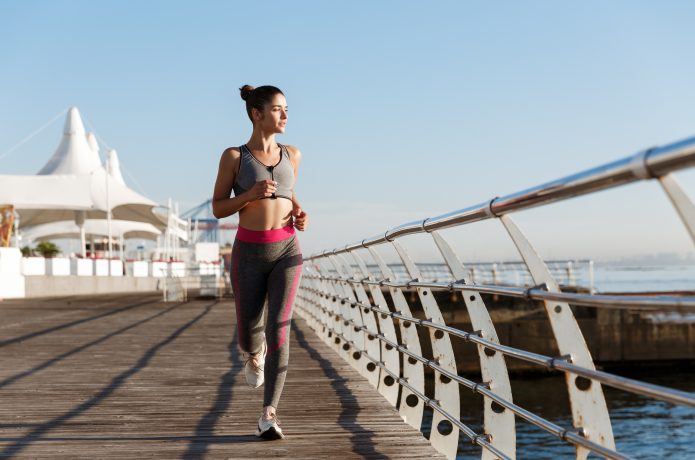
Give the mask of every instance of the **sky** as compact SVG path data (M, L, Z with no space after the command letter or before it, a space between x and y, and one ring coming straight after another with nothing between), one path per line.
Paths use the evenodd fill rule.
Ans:
M252 129L237 89L244 84L279 86L288 98L289 118L286 132L277 141L299 147L303 158L295 190L310 219L307 230L299 237L305 255L359 241L406 222L440 215L625 157L648 147L695 136L695 33L695 3L684 1L491 2L325 1L260 2L166 1L129 2L0 0L0 174L35 174L51 156L61 136L63 116L17 148L12 148L72 105L79 108L89 130L96 131L104 155L108 147L117 149L127 184L161 204L172 198L183 211L210 199L222 150L247 142ZM693 244L660 187L652 180L511 215L544 257L604 259L664 253L693 257ZM490 221L442 231L463 260L507 260L519 257L499 221ZM417 260L439 261L429 235L419 235L402 240ZM695 172L686 170L675 174L690 196L695 196Z

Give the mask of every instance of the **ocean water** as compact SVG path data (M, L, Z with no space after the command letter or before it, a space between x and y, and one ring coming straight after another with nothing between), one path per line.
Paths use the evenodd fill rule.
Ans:
M600 292L630 292L653 291L695 291L695 264L656 265L647 266L609 265L594 264L595 289ZM579 277L577 281L580 285L588 283L585 277Z
M695 458L695 409L659 401L610 388L604 388L618 451L635 459L684 459ZM511 380L514 403L563 427L572 428L572 423L564 376L552 376L517 378ZM517 459L574 459L574 447L560 440L551 434L517 417L516 422L517 448ZM685 391L695 391L695 370L663 367L620 374L631 378ZM462 390L461 420L479 433L483 433L482 414L482 397ZM471 444L466 436L460 435L458 460L480 459L481 448ZM429 432L429 422L423 429L423 433ZM592 454L589 458L600 458ZM427 414L430 421L431 414Z
M695 263L651 265L621 265L580 260L578 261L552 261L546 263L555 279L562 285L577 286L592 289L597 292L691 291L695 291ZM530 274L523 263L513 262L500 262L498 263L485 263L465 264L467 271L466 281L478 284L496 284L522 286L530 286L534 285ZM444 263L424 263L418 265L425 280L451 281L452 277ZM401 264L390 264L396 278L403 281L411 279ZM379 278L377 266L369 266L370 270Z

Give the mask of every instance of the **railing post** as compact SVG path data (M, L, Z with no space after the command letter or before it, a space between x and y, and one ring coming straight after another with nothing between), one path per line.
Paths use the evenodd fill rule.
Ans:
M658 178L659 182L675 208L689 233L693 242L695 243L695 205L677 181L671 172Z
M437 411L434 411L430 436L430 441L435 448L451 459L455 458L457 452L459 433L453 426L451 422ZM446 408L450 415L458 420L460 416L460 400L458 384L447 377L435 372L435 399L439 401L439 405ZM439 366L453 373L458 374L456 363L451 342L449 335L440 330L434 330L428 327L432 348L433 358ZM417 287L417 293L427 318L434 323L445 324L442 314L430 289ZM405 249L396 241L392 239L391 243L395 248L409 275L413 279L420 279L420 274L419 270L410 258Z
M420 431L422 423L424 404L416 395L406 388L402 388L399 406L399 413L404 421ZM417 391L424 395L424 368L423 363L411 357L403 357L403 378ZM421 357L422 355L420 341L415 325L409 322L398 321L402 346ZM396 311L404 315L412 317L410 308L400 288L389 287L389 292ZM394 274L374 248L369 246L368 250L372 258L379 267L384 279L394 280ZM380 286L369 287L376 302L377 297L385 303Z
M582 429L586 438L615 451L615 444L610 420L603 391L599 383L567 373L566 378L573 418L573 424L576 429ZM570 355L573 363L594 370L595 366L581 331L568 303L544 301L545 308L561 355ZM545 284L549 292L560 292L559 287L542 259L530 242L516 225L509 215L503 215L499 217L526 264L536 284ZM576 455L577 459L586 459L590 450L577 446Z
M370 356L380 357L386 368L396 375L400 375L400 360L398 350L375 338L369 339L368 335L367 342L376 353L369 352ZM369 317L371 324L367 327L372 331L380 331L385 338L397 344L397 339L394 326L390 316L366 309L362 312ZM381 394L395 407L397 405L399 388L394 379L385 372L374 373L375 377L373 383ZM379 286L369 285L373 301L373 305L383 310L390 310L382 294ZM358 274L361 278L368 277L373 280L364 262L359 255L354 252L349 252L358 265ZM369 297L362 284L354 286L361 302L366 305L370 305ZM376 314L379 328L374 320Z
M574 273L572 261L567 261L566 273L567 275L567 285L570 286L574 286L576 285L576 281Z
M484 397L484 419L485 433L492 435L492 445L510 457L515 458L516 445L515 422L514 413ZM506 364L502 354L479 345L477 346L483 381L489 383L496 393L507 401L512 402L512 393ZM473 329L480 332L483 337L495 343L500 343L493 323L480 293L470 290L462 290L461 294L470 317ZM461 282L464 278L466 273L465 269L447 242L442 235L435 231L430 233L434 240L452 275L457 282ZM481 455L484 460L497 458L493 454L484 448ZM493 273L497 267L493 266Z
M375 387L379 385L380 372L380 368L376 367L373 363L362 354L362 350L367 349L368 354L377 359L381 360L381 356L376 338L368 339L367 334L362 328L363 326L372 331L377 331L377 326L375 321L373 312L368 309L357 308L354 304L357 300L365 305L369 305L369 301L361 285L346 286L347 292L349 289L348 296L353 303L349 305L345 305L343 310L348 310L351 317L354 322L359 327L358 331L353 328L353 340L357 348L350 353L350 358L349 362ZM340 276L345 277L350 277L356 280L358 279L351 271L350 265L340 255L330 257ZM353 293L357 292L357 298Z
M348 337L345 324L341 318L342 312L340 309L340 302L337 298L342 294L344 294L343 287L340 283L330 280L326 280L324 286L329 294L324 301L331 319L328 324L332 324L332 329L344 337ZM338 353L344 359L348 362L348 354L342 349L340 337L334 335L330 331L328 334L328 342ZM326 277L330 277L330 272L327 267L322 267L330 262L325 256L318 260L316 265L320 267L322 275Z
M352 358L353 353L350 349L350 342L354 342L356 334L354 329L354 325L349 322L357 320L353 316L353 309L344 303L346 298L353 302L355 301L355 295L349 282L345 281L336 281L335 284L337 288L337 294L333 300L334 307L339 315L337 319L340 324L342 331L343 341L339 337L333 341L340 347L340 353L345 361L354 366ZM345 278L348 276L338 260L336 260L336 256L328 254L325 258L326 263L330 263L338 275L338 277ZM358 324L363 325L361 316L358 321ZM344 342L340 344L339 340Z
M326 326L328 317L323 309L316 307L322 304L322 299L318 292L321 288L319 279L314 279L302 276L299 288L301 293L298 297L296 304L301 309L305 309L310 315L305 318L310 326L315 330L317 334L322 340L327 341L327 330ZM305 264L304 269L309 275L319 275L319 272L312 266Z

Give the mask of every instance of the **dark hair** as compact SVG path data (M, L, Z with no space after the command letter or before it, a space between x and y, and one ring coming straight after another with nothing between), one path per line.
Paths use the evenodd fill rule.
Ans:
M240 88L241 97L246 103L246 108L249 118L253 121L251 114L253 108L255 108L262 112L265 105L271 102L271 99L276 95L281 93L284 97L284 93L278 88L274 86L266 85L255 88L249 85L245 85Z

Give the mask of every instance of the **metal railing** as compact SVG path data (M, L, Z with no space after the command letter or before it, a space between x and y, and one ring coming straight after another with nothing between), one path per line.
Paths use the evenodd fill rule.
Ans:
M409 222L372 237L305 258L304 271L296 303L297 311L325 341L374 385L399 411L405 422L421 430L425 405L433 411L429 439L434 447L451 459L456 456L460 432L482 448L482 459L516 459L516 416L575 446L577 458L585 459L590 452L612 459L630 458L617 450L602 385L679 405L695 407L695 394L659 386L597 370L570 304L602 309L695 312L695 296L601 295L561 291L556 277L511 217L510 213L643 180L657 179L695 241L695 206L675 180L671 172L695 165L695 137L661 147L656 147L604 165L519 192L436 217ZM438 230L486 220L498 218L512 239L533 279L534 286L522 287L497 284L470 284L469 273ZM501 344L482 294L542 301L560 355L548 356ZM508 357L565 373L573 423L571 427L563 427L514 403L506 361ZM413 234L430 234L450 273L452 281L426 281L398 239ZM473 331L465 331L446 325L433 291L441 290L462 294ZM484 433L477 433L460 420L459 385L483 396ZM458 375L451 337L476 345L482 379L481 383ZM407 280L397 277L375 249L379 244L394 247L407 274ZM403 289L415 289L425 319L414 316ZM424 372L427 367L434 375L434 395L426 394ZM416 328L427 330L430 343L422 344ZM431 357L423 354L423 344L431 349ZM386 301L384 290L390 295L391 303Z
M506 261L504 262L469 262L464 264L466 271L465 277L471 284L491 284L513 286L529 286L534 284L530 273L522 261ZM577 286L593 292L595 288L594 283L594 260L554 260L545 262L556 280L566 286ZM416 263L424 281L449 281L453 280L450 270L445 263ZM394 280L409 280L407 271L403 265L393 263L388 265L394 275ZM380 271L377 264L367 264L368 273L379 276ZM579 286L578 279L583 281L583 285ZM353 269L357 267L353 263Z
M230 292L231 292L231 286L227 274L219 268L214 271L198 267L183 267L175 271L166 272L164 276L160 278L161 282L161 288L163 295L163 300L177 302L188 300L190 290L195 291L199 297L221 297Z

